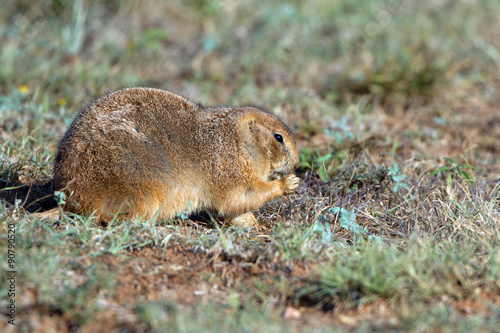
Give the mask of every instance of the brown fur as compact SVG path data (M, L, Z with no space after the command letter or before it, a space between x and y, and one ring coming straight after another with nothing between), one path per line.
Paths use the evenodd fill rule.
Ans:
M256 220L250 211L256 209L266 202L297 189L299 179L293 175L271 180L290 173L300 162L292 134L276 117L252 107L206 109L168 91L148 88L131 88L118 91L104 96L91 103L77 115L61 142L55 160L55 189L64 191L68 198L65 209L80 214L94 213L105 221L117 214L148 218L157 213L160 219L169 219L182 212L211 211L237 224L253 224ZM283 135L282 144L275 137L276 133Z

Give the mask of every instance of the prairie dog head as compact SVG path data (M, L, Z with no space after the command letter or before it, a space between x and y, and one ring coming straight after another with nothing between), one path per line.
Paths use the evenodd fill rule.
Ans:
M251 111L244 115L240 120L238 125L241 139L240 146L252 166L263 180L268 180L273 177L278 178L288 174L293 170L297 168L299 164L299 156L296 147L295 139L290 131L279 119L272 115L254 108L247 108Z

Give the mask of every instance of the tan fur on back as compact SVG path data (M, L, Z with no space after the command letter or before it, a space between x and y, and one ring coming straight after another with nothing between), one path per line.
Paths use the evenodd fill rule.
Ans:
M91 103L77 115L61 142L55 159L54 176L56 188L63 191L68 198L65 209L80 214L94 213L102 219L107 220L118 214L124 217L139 217L148 218L157 213L161 219L172 218L178 213L208 210L236 223L251 224L256 220L249 212L275 197L292 192L298 185L298 178L292 175L273 180L273 176L289 174L298 165L299 159L292 134L276 117L252 107L207 109L171 92L148 88L130 88L108 94ZM278 141L276 134L282 135L283 142Z

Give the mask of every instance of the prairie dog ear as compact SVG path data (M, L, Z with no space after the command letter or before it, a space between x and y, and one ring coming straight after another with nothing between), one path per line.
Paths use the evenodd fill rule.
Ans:
M240 119L239 124L241 128L247 128L251 130L254 128L257 122L257 118L256 115L251 114L247 114L249 115L246 115Z

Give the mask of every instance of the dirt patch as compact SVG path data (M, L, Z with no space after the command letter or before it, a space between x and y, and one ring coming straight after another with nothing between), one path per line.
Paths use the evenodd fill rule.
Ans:
M100 260L108 266L110 270L118 272L118 284L115 294L115 298L119 303L167 298L181 305L190 305L200 301L204 297L209 297L211 301L225 302L233 286L250 282L253 277L272 277L284 273L287 277L299 279L304 278L310 273L310 269L299 265L288 266L281 270L274 267L268 267L268 263L261 263L235 260L222 254L213 255L202 252L197 253L179 247L164 249L146 249L130 252L127 257L103 256Z
M462 315L474 315L482 313L488 315L492 314L492 308L500 308L500 292L496 293L488 293L483 290L478 288L471 297L469 297L462 299L456 300L452 302L453 307L457 309Z

